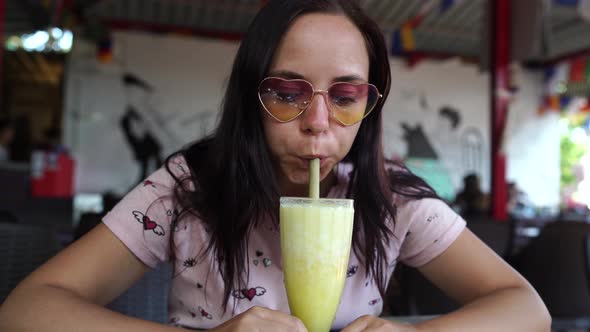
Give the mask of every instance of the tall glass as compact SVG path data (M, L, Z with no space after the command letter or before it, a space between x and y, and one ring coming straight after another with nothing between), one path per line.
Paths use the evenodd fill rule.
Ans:
M281 246L286 289L291 313L302 321L309 332L329 332L337 311L345 280L351 245L354 214L353 200L347 199L318 199L287 197L281 197L280 202L280 226Z

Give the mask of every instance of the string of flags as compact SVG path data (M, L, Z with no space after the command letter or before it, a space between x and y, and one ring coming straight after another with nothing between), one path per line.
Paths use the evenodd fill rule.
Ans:
M416 46L414 32L422 23L426 16L437 11L439 15L443 15L453 7L463 2L465 0L428 0L422 5L414 16L407 20L397 29L392 33L392 44L391 51L393 55L402 55L416 51Z
M539 111L539 113L550 112L590 112L590 106L587 102L581 103L581 99L585 100L590 94L590 56L578 56L568 61L564 61L545 69L544 74L544 91Z
M581 17L587 21L590 21L590 0L553 0L552 4L555 5L569 7L576 7L580 16Z
M109 63L113 60L113 40L110 34L106 36L97 42L97 58L99 62L104 64Z

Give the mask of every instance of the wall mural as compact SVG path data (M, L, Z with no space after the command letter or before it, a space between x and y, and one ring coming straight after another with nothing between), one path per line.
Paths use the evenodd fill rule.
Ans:
M398 132L398 135L386 132L385 136L401 138L400 142L390 142L390 144L397 145L391 157L403 160L410 169L423 178L436 189L438 194L449 201L453 200L457 191L461 189L464 176L474 173L481 177L485 175L485 161L487 157L484 150L485 146L484 138L480 129L476 126L464 124L462 113L458 106L454 106L447 104L437 107L432 107L425 92L411 89L400 92L398 97L402 102L396 103L396 118L403 119L394 126L389 123L384 126L386 131Z
M149 105L142 105L141 100L149 100L149 96L154 90L149 84L136 76L132 74L125 74L122 80L126 91L126 95L128 102L126 109L120 119L120 125L127 143L133 154L135 160L140 168L139 177L136 182L139 183L162 164L162 145L155 134L160 128L147 119L154 117L159 118L158 112ZM134 100L133 96L139 96L139 100ZM161 129L166 133L165 124Z
M166 156L163 151L163 145L178 147L187 142L183 142L183 138L179 136L188 130L195 137L203 137L210 131L213 125L214 117L214 112L162 112L152 101L156 92L152 85L135 74L125 73L122 77L122 83L125 88L126 106L124 113L120 117L120 127L139 170L137 184L161 166ZM179 130L174 126L178 121L184 130Z
M203 71L202 67L215 67L199 58L170 54L171 47L153 48L152 35L138 35L118 32L115 36L115 55L111 63L101 63L97 61L94 46L80 41L70 57L68 85L66 89L65 139L77 161L76 191L80 193L98 193L112 192L118 195L123 195L161 166L166 157L186 144L208 134L215 127L221 95L220 91L228 74L221 70L200 79L195 75ZM236 46L225 43L210 42L210 49L221 48L225 55ZM176 44L181 47L190 44L190 40L162 37L161 41ZM212 59L225 68L230 68L230 61ZM167 62L171 56L177 60ZM198 88L198 83L206 86ZM141 53L149 56L139 57ZM183 71L178 69L193 68Z

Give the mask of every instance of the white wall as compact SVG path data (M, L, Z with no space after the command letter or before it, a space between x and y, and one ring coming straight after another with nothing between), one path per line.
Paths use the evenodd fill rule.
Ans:
M190 141L200 137L214 127L224 87L237 47L237 43L212 40L198 40L193 38L124 32L117 32L113 38L114 60L108 64L99 64L96 59L95 45L77 41L68 61L66 95L66 141L72 148L78 163L76 182L76 192L97 193L111 190L122 195L138 181L139 169L119 125L120 120L125 111L128 100L121 78L124 73L134 73L154 87L155 91L145 102L137 106L148 119L147 128L156 134L163 147L163 157Z
M465 174L474 172L480 175L483 189L489 191L489 121L487 113L489 108L488 91L488 76L478 72L476 65L466 65L455 59L443 61L425 61L412 68L407 67L402 61L392 59L392 84L390 96L385 107L384 140L388 157L396 156L408 156L408 147L402 138L403 132L400 123L406 123L411 126L421 125L440 162L440 166L432 170L438 173L447 173L451 184L456 190L462 187L462 179ZM451 129L446 121L439 116L439 110L448 105L460 114L460 121L456 128ZM467 135L475 129L481 136L474 147L469 145L470 141ZM468 160L464 160L467 155L471 156Z
M68 61L66 96L66 141L72 148L78 162L77 192L95 193L111 190L122 194L137 181L138 167L119 127L119 122L129 100L123 89L121 78L124 72L133 72L154 86L155 92L143 106L147 118L158 115L147 123L164 147L164 154L170 153L185 143L201 136L214 126L223 90L237 47L236 43L222 41L117 31L114 35L114 62L105 65L97 63L94 46L77 41ZM436 172L445 173L455 190L461 186L461 178L465 173L474 171L481 175L484 189L489 190L489 117L488 74L478 72L477 65L461 63L457 60L423 62L411 69L398 60L392 59L392 89L384 110L384 141L387 157L405 157L409 149L403 138L402 122L412 129L419 125L438 158ZM555 116L536 116L541 88L541 75L532 73L519 74L521 88L510 114L505 147L509 157L508 178L515 179L538 205L554 205L558 204L559 168L559 138ZM454 130L438 114L443 106L450 106L459 112L461 120ZM475 131L481 133L481 138L465 137Z
M516 100L511 105L505 136L504 149L508 155L507 170L506 178L510 181L514 181L524 190L535 205L555 207L559 204L560 178L560 151L559 114L552 112L539 114L538 109L542 97L543 85L543 77L542 72L521 71L517 70L515 74L520 87Z

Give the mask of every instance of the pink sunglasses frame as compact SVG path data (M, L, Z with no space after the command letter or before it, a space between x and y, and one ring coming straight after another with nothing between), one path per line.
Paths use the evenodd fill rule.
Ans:
M302 114L308 109L316 94L322 94L326 98L329 111L332 116L341 124L345 126L351 126L361 121L370 114L378 103L378 99L383 97L376 86L370 83L358 83L358 84L347 82L335 82L330 85L327 90L318 89L314 89L313 84L305 79L287 79L280 77L269 76L265 78L260 82L257 93L260 103L267 113L272 117L279 122L284 123L292 121L298 117ZM299 81L307 83L312 89L312 94L309 100L303 109L295 116L288 120L281 120L276 117L273 113L269 111L262 100L260 90L264 82L270 79L278 79L284 81ZM343 122L337 117L335 113L332 109L332 105L328 97L330 88L337 84L341 84L343 83L354 85L367 85L373 87L377 93L377 99L375 103L368 112L365 113L359 120L349 124Z

